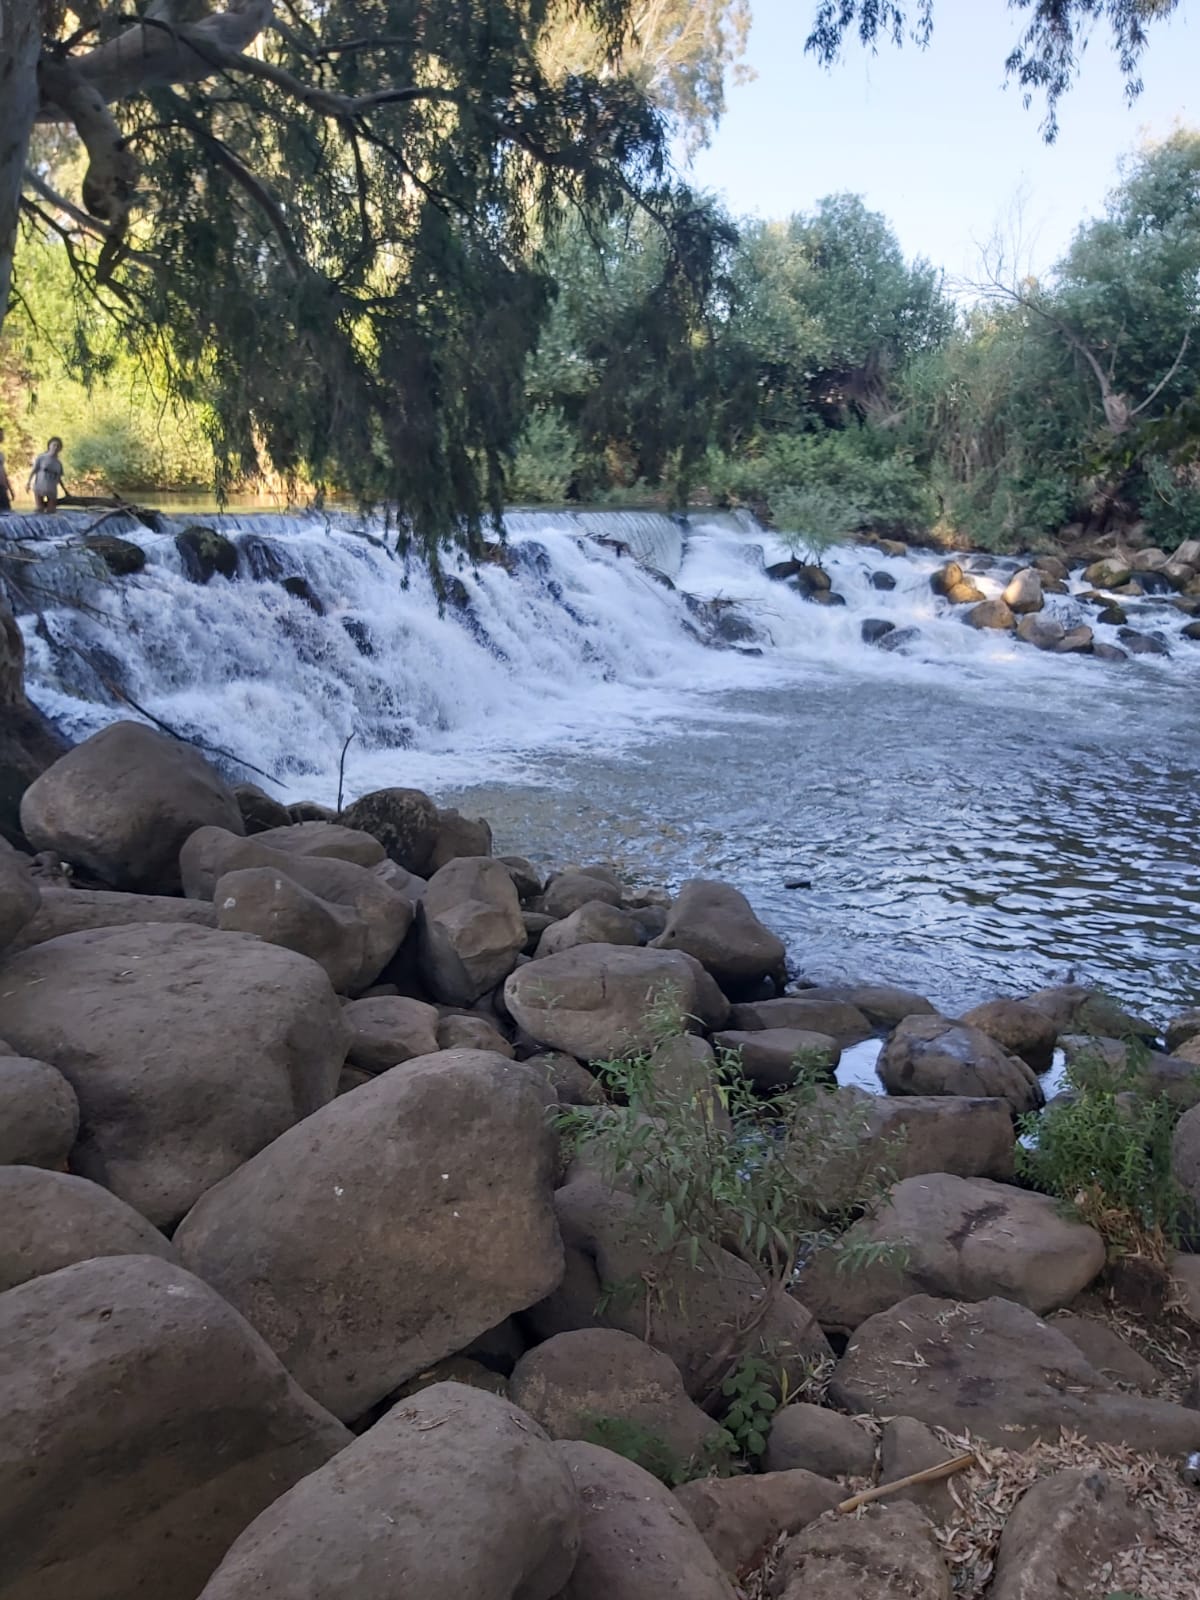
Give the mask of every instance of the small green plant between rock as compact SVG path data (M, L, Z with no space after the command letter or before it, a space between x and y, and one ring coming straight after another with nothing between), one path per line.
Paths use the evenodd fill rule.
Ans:
M1018 1175L1031 1186L1058 1199L1071 1214L1095 1228L1103 1237L1110 1261L1136 1256L1162 1265L1178 1247L1188 1223L1186 1195L1173 1176L1171 1155L1172 1137L1182 1111L1164 1096L1144 1093L1147 1052L1138 1040L1126 1042L1124 1065L1116 1067L1099 1053L1082 1054L1067 1070L1068 1095L1044 1111L1021 1119L1022 1145L1018 1146Z

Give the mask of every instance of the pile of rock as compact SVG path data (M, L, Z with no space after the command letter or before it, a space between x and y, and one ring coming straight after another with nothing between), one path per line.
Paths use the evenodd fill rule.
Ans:
M293 1596L726 1600L769 1551L781 1600L950 1595L950 1575L933 1531L937 1502L889 1501L858 1518L836 1509L861 1479L892 1482L946 1454L935 1427L1010 1446L1071 1430L1089 1439L1174 1454L1200 1449L1200 1412L1153 1397L1084 1327L1040 1319L1072 1302L1104 1269L1100 1236L1013 1183L1014 1116L1040 1106L1042 1075L1061 1039L1147 1031L1085 989L1061 988L943 1018L923 997L883 985L789 986L785 949L733 887L697 879L675 894L633 890L606 866L570 866L546 878L524 858L493 856L490 829L402 788L365 795L339 817L229 788L196 751L131 722L112 727L58 759L23 795L21 825L43 868L14 848L0 856L0 1376L7 1425L0 1440L0 1592L14 1600ZM655 1248L632 1196L559 1148L552 1107L606 1105L595 1064L637 1049L708 1097L715 1139L729 1137L717 1086L717 1052L738 1052L755 1089L772 1093L815 1059L863 1158L887 1152L895 1173L885 1204L850 1230L869 1266L850 1274L817 1251L759 1331L793 1381L818 1364L832 1374L827 1405L787 1404L770 1427L760 1472L668 1487L611 1446L636 1437L674 1463L707 1458L721 1433L696 1399L730 1328L755 1320L764 1286L748 1262L714 1245L680 1255ZM1085 1530L1093 1566L1145 1532L1133 1513L1090 1519L1086 1499L1053 1478L1014 1513L1007 1569L1032 1571L1030 1529ZM1175 1144L1179 1179L1200 1199L1200 1013L1186 1015L1145 1070L1187 1106ZM880 1096L835 1085L840 1053L878 1037ZM663 1044L651 1013L667 994L690 1031ZM1179 1293L1200 1321L1199 1263L1179 1258ZM47 852L93 888L45 877ZM1054 1594L1055 1571L1020 1594Z

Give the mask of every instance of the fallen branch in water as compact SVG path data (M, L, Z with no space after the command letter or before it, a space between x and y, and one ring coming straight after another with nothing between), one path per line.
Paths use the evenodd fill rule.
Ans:
M339 762L339 778L336 810L337 816L341 818L343 807L343 795L345 760L349 745L355 736L355 732L353 730L347 737L343 745Z
M978 1463L974 1453L967 1453L896 1480L859 1493L840 1503L836 1509L844 1513L852 1512L867 1504L910 1487L942 1481Z

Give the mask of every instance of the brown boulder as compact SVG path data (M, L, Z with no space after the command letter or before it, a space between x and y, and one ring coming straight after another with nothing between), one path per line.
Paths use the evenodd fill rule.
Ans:
M31 874L29 858L21 855L0 839L0 951L12 945L35 918L40 904L39 889Z
M6 1420L0 1442L0 1580L6 1600L129 1600L133 1596L195 1597L233 1539L262 1509L349 1443L347 1431L297 1387L259 1337L209 1288L170 1262L139 1255L89 1260L29 1281L0 1295L0 1402Z
M217 918L212 904L175 897L46 886L41 889L41 904L36 914L16 938L14 949L24 949L70 933L105 927L125 926L135 923L186 923L215 929Z
M919 1294L869 1319L856 1330L830 1384L831 1401L854 1414L906 1415L957 1434L969 1432L986 1442L1014 1450L1040 1439L1057 1440L1063 1427L1096 1442L1124 1444L1135 1450L1171 1454L1200 1449L1200 1414L1168 1402L1121 1393L1090 1365L1071 1340L1024 1307L998 1297L969 1305Z
M439 1048L437 1037L438 1013L434 1006L406 997L379 995L352 1001L344 1006L342 1014L350 1035L347 1062L364 1071L377 1075L400 1063L435 1053Z
M138 723L118 721L68 751L26 790L21 803L22 829L37 850L50 850L114 888L154 894L173 894L180 889L179 852L186 839L199 828L213 824L240 836L244 828L236 797L197 749Z
M825 1479L848 1477L873 1476L876 1450L874 1438L866 1428L852 1418L823 1406L802 1402L792 1402L776 1412L771 1423L764 1464L770 1474L804 1469Z
M1109 1589L1108 1577L1113 1556L1154 1535L1153 1522L1130 1498L1126 1486L1116 1477L1096 1469L1069 1469L1037 1481L1025 1492L1006 1521L997 1553L989 1600L1086 1600Z
M201 1199L181 1224L174 1241L184 1261L245 1315L309 1392L342 1418L357 1418L414 1374L468 1344L473 1337L553 1291L563 1273L562 1249L551 1200L556 1149L545 1118L546 1093L522 1066L495 1055L467 1050L432 1054L358 1088L297 1125Z
M541 1052L526 1059L523 1064L543 1081L555 1095L560 1104L583 1105L600 1105L605 1103L604 1091L598 1080L572 1056L559 1052Z
M438 810L438 827L436 840L425 870L426 876L431 876L450 861L462 858L491 857L493 840L491 827L486 820L465 818L453 807Z
M31 1166L0 1166L0 1292L81 1261L103 1256L149 1255L176 1262L177 1255L164 1236L140 1215L113 1194L88 1180Z
M421 905L418 920L419 955L422 974L433 999L452 1005L469 1005L511 974L527 938L516 889L506 867L488 856L455 859L437 871L429 881Z
M826 1034L788 1027L778 1027L745 1032L724 1030L713 1035L713 1043L716 1048L736 1055L747 1078L757 1087L768 1092L791 1086L803 1072L833 1073L841 1057L841 1051L835 1039Z
M1160 1384L1160 1376L1155 1367L1141 1356L1107 1323L1097 1318L1072 1314L1063 1314L1054 1318L1051 1325L1069 1338L1096 1370L1108 1379L1151 1392Z
M437 1031L438 1048L443 1051L466 1049L492 1052L512 1059L515 1053L513 1047L500 1031L496 1024L483 1016L460 1013L453 1013L440 1019Z
M628 1333L608 1328L586 1328L557 1334L528 1352L517 1363L511 1375L510 1398L556 1439L583 1439L605 1444L604 1424L629 1424L644 1433L681 1467L716 1447L724 1433L687 1395L678 1369L668 1357Z
M259 845L294 856L342 860L364 868L374 868L385 860L385 852L379 841L367 832L327 820L312 820L279 826L256 834Z
M247 868L224 874L215 885L214 900L220 930L251 935L267 943L297 952L322 966L337 993L351 993L369 985L382 969L366 958L367 930L365 920L348 907L331 903L308 891L291 878L269 868Z
M891 1095L959 1094L974 1097L999 1097L1007 1100L1015 1112L1022 1113L1039 1108L1045 1101L1035 1073L1020 1059L1004 1051L982 1030L935 1015L908 1017L897 1026L886 1043L877 1064L878 1075Z
M812 998L802 992L775 999L738 1004L731 1008L730 1027L742 1031L788 1028L831 1036L841 1048L847 1048L870 1037L875 1027L857 1006L843 1000L832 998Z
M563 919L552 923L542 933L536 949L536 959L542 959L581 944L639 945L639 930L633 918L618 907L601 900L590 900Z
M62 1170L78 1135L80 1113L77 1098L69 1083L57 1069L38 1059L0 1053L0 1168L8 1163Z
M980 1005L963 1015L961 1022L983 1031L1008 1054L1020 1057L1034 1072L1043 1073L1051 1067L1058 1034L1053 1018L1043 1010L1018 1000L1000 998Z
M0 1034L19 1050L53 1064L67 1078L79 1102L82 1127L71 1159L74 1170L103 1184L160 1227L175 1223L203 1192L333 1096L345 1051L345 1031L336 997L320 967L300 955L244 937L185 925L139 925L72 934L32 948L8 960L0 1000Z
M556 920L564 920L586 904L597 901L616 907L622 902L622 891L620 885L604 877L580 870L569 870L553 876L549 881L536 907Z
M841 985L824 985L801 988L796 993L794 998L808 1002L837 1000L850 1004L866 1016L874 1028L892 1028L909 1016L934 1014L934 1008L928 1000L914 992L890 985L852 983Z
M552 1600L563 1593L579 1549L580 1504L566 1464L539 1428L503 1398L456 1382L442 1382L396 1404L372 1428L264 1510L233 1545L203 1591L202 1600L402 1600Z
M776 1600L950 1600L953 1585L929 1523L919 1510L908 1504L871 1505L858 1515L822 1519L789 1541L782 1552L771 1588Z
M341 820L348 827L370 834L382 845L388 857L409 872L422 876L427 875L439 832L439 812L433 801L421 791L401 788L389 788L370 793L357 799L341 813Z
M1172 1167L1175 1179L1200 1215L1200 1104L1184 1113L1176 1127L1172 1144Z
M936 1434L923 1423L909 1417L896 1417L886 1421L881 1434L879 1450L879 1484L892 1484L933 1467L941 1466L954 1454ZM908 1502L920 1508L935 1521L943 1521L954 1513L955 1503L947 1482L943 1481L919 1484L896 1490L889 1497L889 1503Z
M575 1566L557 1600L735 1600L734 1591L695 1525L670 1492L639 1466L609 1451L587 1443L565 1442L556 1447L574 1482L581 1512L581 1545Z
M1105 1265L1105 1245L1096 1230L1062 1216L1053 1199L982 1179L967 1180L945 1174L928 1174L899 1181L875 1214L854 1224L842 1241L847 1249L871 1247L872 1260L852 1271L844 1270L839 1251L821 1251L801 1272L799 1291L823 1327L852 1330L866 1319L919 1292L968 1302L1001 1296L1042 1313L1066 1305L1096 1278Z
M1014 614L1025 615L1041 611L1045 603L1040 572L1028 567L1017 571L1003 591L1001 598Z
M654 941L655 949L682 951L698 960L726 992L732 995L756 989L766 978L775 981L778 992L786 975L786 950L783 942L760 921L745 896L729 884L697 878L684 883L670 908L665 931Z
M1015 618L1013 612L1003 599L981 600L963 615L962 621L976 630L995 630L1012 631L1015 627Z
M1016 1135L1009 1103L1004 1099L957 1096L878 1096L845 1089L839 1095L856 1096L855 1107L861 1125L860 1149L875 1165L883 1165L897 1181L926 1173L950 1173L963 1178L989 1178L1005 1181L1013 1176Z
M760 1564L781 1535L794 1535L837 1506L844 1492L835 1484L805 1469L731 1477L699 1479L679 1486L674 1493L724 1571L735 1579Z

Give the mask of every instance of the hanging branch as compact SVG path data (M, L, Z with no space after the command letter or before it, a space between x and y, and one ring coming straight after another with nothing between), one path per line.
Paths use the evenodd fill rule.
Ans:
M350 744L355 736L355 732L353 730L347 737L342 747L339 763L339 774L336 811L340 819L343 809L343 798L344 774L346 755Z

